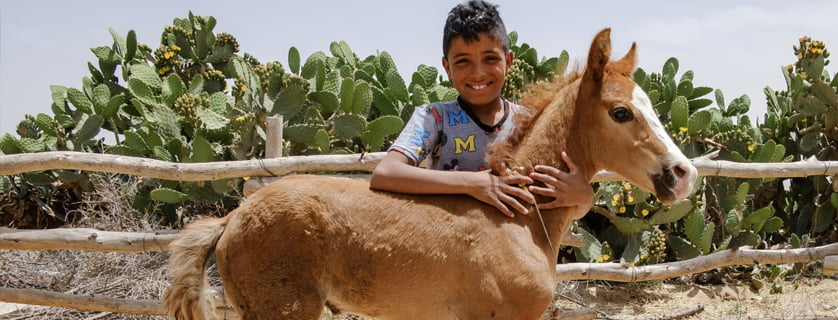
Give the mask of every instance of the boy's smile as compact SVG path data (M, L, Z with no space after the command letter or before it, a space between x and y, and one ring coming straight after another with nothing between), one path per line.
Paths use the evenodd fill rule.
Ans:
M487 33L481 32L477 41L466 42L462 36L452 39L451 44L446 57L443 57L443 66L455 88L463 99L475 113L488 112L495 112L503 108L500 98L500 93L503 86L506 74L511 64L514 53L510 51L505 53L501 44Z

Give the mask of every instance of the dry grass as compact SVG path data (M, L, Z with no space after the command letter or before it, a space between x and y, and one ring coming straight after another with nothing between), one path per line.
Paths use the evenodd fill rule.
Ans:
M91 252L64 250L25 251L9 250L0 252L0 285L7 288L26 288L80 295L94 295L130 299L158 299L168 284L166 274L167 252L150 252L139 254L104 252ZM72 228L94 228L111 231L153 231L159 227L144 217L137 217L130 206L137 189L137 181L120 181L115 174L98 174L90 176L98 193L88 195L76 213L82 218L66 227ZM32 307L5 315L1 319L145 319L166 318L133 315L89 312L82 312L61 308Z

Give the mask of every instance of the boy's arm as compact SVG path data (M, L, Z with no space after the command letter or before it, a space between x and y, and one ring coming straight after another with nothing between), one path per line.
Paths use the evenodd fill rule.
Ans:
M531 197L517 185L521 183L530 184L534 181L527 176L515 176L501 177L493 175L486 171L477 172L432 170L416 167L408 157L397 151L389 151L386 157L376 166L370 181L370 187L377 190L415 194L465 194L498 208L503 214L512 217L515 211L527 215L527 209L518 199L531 203Z

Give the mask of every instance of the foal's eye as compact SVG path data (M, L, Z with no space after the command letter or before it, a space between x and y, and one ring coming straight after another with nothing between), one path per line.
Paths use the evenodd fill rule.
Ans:
M633 115L630 110L624 107L618 107L613 109L609 112L609 113L612 118L617 122L620 123L632 120L633 119Z

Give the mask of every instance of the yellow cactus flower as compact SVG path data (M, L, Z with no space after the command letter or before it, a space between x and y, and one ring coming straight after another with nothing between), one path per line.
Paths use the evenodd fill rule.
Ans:
M246 120L246 117L244 116L240 116L236 118L235 117L235 121L240 122L242 122Z
M172 50L176 51L180 51L181 49L180 47L176 45L172 45L171 48Z
M627 198L627 202L630 203L634 203L634 199L633 196L629 195Z
M802 59L803 57L803 55L802 54L798 54L797 57L797 59Z
M747 148L749 152L753 152L755 150L755 146L753 145L749 145Z
M812 44L813 45L811 46L818 47L822 44L818 41L813 41Z
M165 66L158 69L158 73L161 75L162 75L171 70L171 67L167 66Z
M625 190L631 190L631 184L627 183L626 184L625 182L623 186Z
M246 181L250 179L250 177L243 177L243 181L244 180Z
M247 91L247 87L245 86L241 86L241 90L242 92L246 92Z
M612 206L615 206L619 203L615 200L611 202Z
M688 128L686 127L679 127L679 131L682 132L687 132L688 130Z
M621 195L619 194L615 194L612 198L612 200L617 201L621 198Z
M788 65L787 68L790 72L791 71L793 70L793 65Z
M648 209L643 209L641 212L642 216L645 217L650 213Z
M621 213L625 213L626 212L626 208L625 206L621 206L619 209L620 214Z

